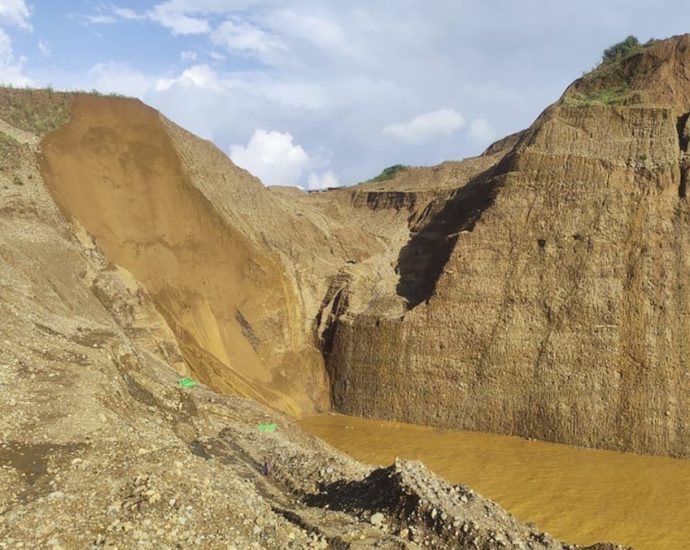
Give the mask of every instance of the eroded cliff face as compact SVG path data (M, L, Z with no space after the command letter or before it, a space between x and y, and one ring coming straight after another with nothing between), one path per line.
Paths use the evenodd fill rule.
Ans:
M508 433L568 443L674 455L689 455L688 290L686 281L690 260L687 194L690 159L690 36L649 44L634 55L600 67L575 83L525 131L500 140L479 157L432 167L403 169L388 181L371 181L351 188L313 194L265 188L209 142L198 139L136 100L58 94L38 110L41 120L22 120L26 110L6 108L11 128L27 128L38 154L43 179L74 233L105 256L134 285L141 285L164 320L171 363L221 392L242 394L297 415L327 408L331 403L342 412L458 428ZM9 96L40 104L41 97L12 92Z
M380 315L368 310L339 317L328 362L336 408L343 412L465 429L509 433L567 443L673 455L690 456L690 374L688 362L690 242L688 238L687 169L690 51L690 37L684 36L653 45L607 72L576 82L556 104L547 109L501 161L460 186L434 215L413 230L398 258L398 295L404 296L408 310L400 315ZM624 78L620 101L600 101L597 96L613 78Z

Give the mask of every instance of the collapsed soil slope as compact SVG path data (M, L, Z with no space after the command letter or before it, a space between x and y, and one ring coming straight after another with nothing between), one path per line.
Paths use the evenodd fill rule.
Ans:
M179 155L158 113L137 101L80 96L75 99L70 122L49 135L42 143L43 170L50 190L67 215L80 222L111 261L127 270L148 289L159 309L176 335L193 374L222 391L262 397L280 408L298 413L326 403L320 355L305 342L296 293L287 279L275 254L260 246L226 222L185 173Z

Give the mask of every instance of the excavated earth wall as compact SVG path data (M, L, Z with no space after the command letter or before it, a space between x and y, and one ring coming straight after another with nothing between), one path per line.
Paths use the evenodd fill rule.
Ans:
M45 134L38 147L42 177L64 216L85 231L105 257L145 288L179 345L178 367L219 391L246 395L298 416L333 406L342 412L458 428L508 433L566 443L681 456L690 456L688 348L688 224L690 35L646 45L632 56L601 67L576 82L526 130L499 141L479 157L432 167L402 169L391 179L323 193L268 190L211 144L192 136L136 100L60 95L59 105L43 109L51 123L25 119L32 109L7 109L9 124Z
M436 266L437 281L419 281L425 288L418 305L399 318L382 318L365 314L339 319L329 363L336 407L343 412L461 428L514 434L578 444L666 454L687 454L690 383L688 372L688 288L685 275L689 269L688 207L680 195L679 146L674 113L662 108L561 107L554 107L492 175L477 184L487 191L484 203L475 203L477 221L459 234L446 263ZM423 234L416 239L427 247Z
M521 135L503 159L458 186L444 204L415 227L399 255L397 294L405 298L407 312L384 314L369 310L346 312L337 319L327 363L336 409L346 413L463 429L498 432L572 444L677 456L690 456L690 369L688 364L690 240L687 196L690 95L690 37L683 36L645 46L639 54L602 68L576 82Z

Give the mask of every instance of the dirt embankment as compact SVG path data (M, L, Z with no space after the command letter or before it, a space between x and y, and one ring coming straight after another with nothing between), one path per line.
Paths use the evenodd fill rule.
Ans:
M294 345L291 332L302 329L301 313L294 290L287 280L276 256L256 245L224 220L205 196L194 186L181 166L180 158L157 112L137 101L79 96L74 103L70 122L47 136L42 143L42 167L48 187L65 214L83 226L112 262L128 270L147 289L177 337L193 374L221 391L236 392L262 399L284 410L298 414L327 404L321 359L314 347Z

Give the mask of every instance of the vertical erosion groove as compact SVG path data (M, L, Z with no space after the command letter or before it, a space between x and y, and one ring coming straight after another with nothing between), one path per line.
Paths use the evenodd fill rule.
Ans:
M690 151L688 151L690 142L690 125L689 123L690 113L687 113L678 118L677 128L679 141L680 153L680 173L679 198L686 198L688 181L690 178Z

